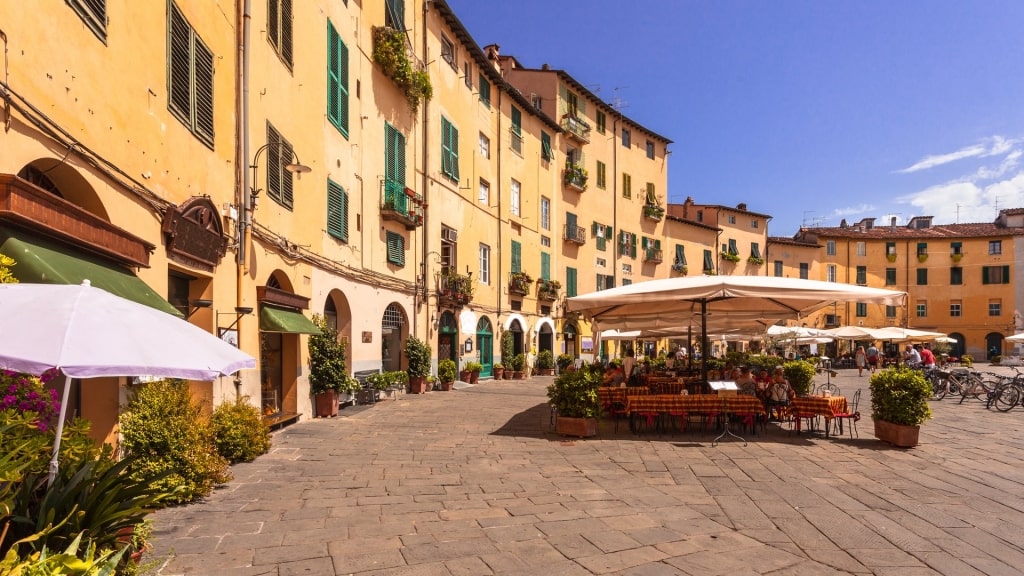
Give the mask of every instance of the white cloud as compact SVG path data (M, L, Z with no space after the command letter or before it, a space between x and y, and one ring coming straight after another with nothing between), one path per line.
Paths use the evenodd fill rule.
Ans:
M1011 177L983 186L972 180L958 180L932 186L920 191L896 198L897 203L909 205L914 208L913 214L934 216L937 223L992 222L1000 209L1024 206L1024 172L1018 172Z
M909 167L896 171L899 173L911 173L950 163L959 160L966 158L983 156L986 152L986 148L981 145L974 145L959 150L955 152L939 155L928 156Z
M989 180L1001 177L1011 171L1018 166L1022 154L1021 150L1017 149L1010 152L1003 160L998 167L985 166L979 167L973 177L976 180Z
M833 216L840 217L863 214L864 214L876 209L874 205L864 203L859 205L833 209Z

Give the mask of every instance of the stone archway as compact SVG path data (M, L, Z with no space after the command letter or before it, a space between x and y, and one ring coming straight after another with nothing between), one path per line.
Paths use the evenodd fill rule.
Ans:
M554 358L557 356L554 346L555 338L553 323L549 318L542 318L538 323L536 327L536 347L538 353L546 350L550 352Z
M408 323L404 312L399 304L393 302L385 309L381 322L381 346L382 372L402 370L404 354L402 352L406 328Z
M352 354L352 324L353 320L351 306L345 294L339 290L331 290L324 302L324 316L328 327L337 330L339 341L346 343L346 365L350 374L353 365Z
M1004 338L1003 334L996 332L991 332L985 335L985 359L990 360L995 355L1003 355L1003 350Z
M449 359L458 362L458 340L459 330L454 313L450 311L445 311L441 315L438 325L437 355L438 361L445 359Z
M486 377L490 377L493 373L493 328L489 319L485 316L482 316L477 324L476 337L476 345L478 353L479 362L483 367L479 376Z
M580 346L579 329L576 323L568 323L563 326L563 353L572 355L574 359L579 357L580 351Z

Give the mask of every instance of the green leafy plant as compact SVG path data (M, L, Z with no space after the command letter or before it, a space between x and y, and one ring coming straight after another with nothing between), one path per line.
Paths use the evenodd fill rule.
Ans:
M438 363L438 378L442 383L454 382L457 371L456 363L452 360L447 358L442 360Z
M9 269L16 265L16 261L13 259L3 254L0 254L0 284L7 283L16 283L19 281L13 276L13 272Z
M231 479L227 460L218 453L214 435L208 419L202 415L201 406L192 399L186 382L179 380L164 380L141 385L130 393L130 399L119 418L123 452L134 457L130 475L134 480L151 482L160 489L175 494L168 501L174 503L185 503L210 494L215 486Z
M801 395L806 395L810 393L815 373L815 369L812 363L801 360L794 360L783 363L783 368L785 377L796 394Z
M465 365L464 370L471 372L476 372L478 373L482 371L483 367L481 363L474 361L468 361Z
M734 263L739 262L740 256L727 251L724 251L720 253L721 258Z
M601 406L597 392L602 380L601 370L599 366L595 367L591 366L577 371L562 372L547 389L547 394L550 404L556 409L559 416L579 418L595 418L601 415Z
M974 359L972 355L968 354L964 354L959 358L962 364L969 368L973 366Z
M233 402L223 402L213 412L211 422L218 453L232 463L243 462L252 462L257 457L268 452L271 445L271 432L261 415L260 410L251 404L248 397L242 397Z
M751 256L752 257L748 257L747 262L756 265L763 265L765 261L763 258Z
M513 356L511 365L514 372L518 372L523 371L526 366L526 357L525 353L520 353Z
M309 380L312 393L320 394L332 391L340 391L344 384L347 375L346 354L346 344L338 339L338 331L329 327L324 317L316 314L312 318L313 323L320 329L320 333L310 335L308 340L309 362Z
M563 371L569 367L574 361L573 355L567 353L563 353L557 357L556 362L559 371Z
M654 204L645 204L643 208L643 215L648 218L659 220L663 218L665 212L665 208L661 206Z
M415 336L409 336L405 343L405 351L408 361L408 370L409 377L415 378L420 377L424 378L430 374L431 360L431 347Z
M932 416L928 401L932 396L932 386L919 371L903 367L878 371L870 377L869 385L873 418L896 424L914 426L919 425Z
M78 576L108 576L125 572L122 560L129 548L98 550L94 542L89 541L83 550L82 545L83 533L79 533L69 545L60 553L53 553L48 546L43 546L41 550L20 557L16 548L11 548L0 562L0 574L22 576L44 576L55 575ZM123 569L118 572L119 565Z
M537 355L535 362L535 368L539 370L548 370L554 368L554 360L552 352L549 350L542 350Z
M410 110L415 114L418 109L420 99L430 100L432 96L432 87L428 73L424 70L415 70L407 52L405 32L388 27L373 27L373 59L380 67L383 73L392 79L405 95L409 103Z
M502 332L500 343L501 356L503 361L506 365L506 368L510 368L512 359L514 354L514 343L513 336L511 331L506 330Z

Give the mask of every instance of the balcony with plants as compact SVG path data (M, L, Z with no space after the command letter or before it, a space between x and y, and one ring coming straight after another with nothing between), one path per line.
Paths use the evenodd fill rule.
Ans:
M686 263L681 263L677 261L672 264L671 269L676 272L683 276L688 275L688 267Z
M563 176L564 184L581 192L586 190L587 186L588 176L587 170L581 164L567 161Z
M582 245L586 243L587 236L586 235L586 228L569 224L565 224L565 228L564 239L571 242Z
M753 265L758 266L763 265L765 262L764 258L756 256L752 256L748 257L747 262Z
M734 252L728 251L721 251L720 255L722 259L734 263L738 263L740 260L740 256Z
M426 206L423 197L395 180L386 179L384 183L384 192L381 205L381 219L400 222L407 229L411 230L423 225Z
M413 61L405 32L388 27L373 27L373 59L385 75L392 79L402 91L408 101L410 110L415 115L421 99L430 100L432 96L432 87L429 74L421 63Z
M665 212L665 208L656 204L648 203L643 206L643 216L649 219L659 221L663 219Z
M438 278L438 295L442 303L446 303L455 306L461 306L467 304L472 300L474 292L474 285L471 273L466 275L454 273L441 274Z
M643 262L660 263L663 261L663 250L655 248L645 248L643 256Z
M561 126L566 132L569 137L573 138L582 143L589 143L591 127L588 123L574 114L567 113L562 116Z
M508 286L510 293L525 296L530 292L531 285L533 281L529 274L525 272L512 272L509 276L509 284Z
M546 280L542 278L537 281L538 289L538 293L537 295L539 300L552 301L557 299L561 288L561 283L557 280Z

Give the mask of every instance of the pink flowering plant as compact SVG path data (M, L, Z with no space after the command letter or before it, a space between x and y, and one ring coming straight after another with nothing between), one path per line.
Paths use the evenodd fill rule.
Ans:
M0 411L11 410L21 413L31 412L37 416L35 423L40 431L47 431L51 425L55 423L59 414L60 404L56 389L48 390L43 386L59 374L56 369L52 369L38 377L7 370L0 370Z

